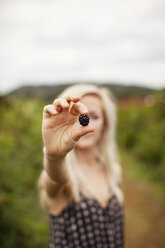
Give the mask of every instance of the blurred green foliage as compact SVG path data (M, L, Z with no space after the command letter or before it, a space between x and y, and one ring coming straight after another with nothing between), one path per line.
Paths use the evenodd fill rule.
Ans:
M161 91L155 94L154 103L151 105L131 105L126 108L118 108L118 128L117 135L118 143L123 150L128 153L128 152L135 157L137 161L141 163L144 168L148 170L149 177L154 181L160 183L160 185L164 186L165 178L165 154L164 150L165 134L165 110L164 93L165 92Z
M0 169L0 233L1 247L6 248L31 248L48 247L48 218L46 212L40 208L37 190L37 181L42 168L42 163L43 155L42 151L43 147L41 133L42 111L45 104L43 100L32 98L21 98L13 97L4 97L0 99L0 156L0 160L1 164ZM132 155L145 166L152 179L163 185L165 180L165 155L164 151L165 131L165 110L163 96L163 92L159 92L155 94L155 104L150 106L138 105L129 106L125 108L118 108L117 141L121 150Z
M0 127L1 132L0 135L0 160L1 164L0 169L0 233L1 247L5 248L18 247L24 248L31 247L48 247L47 215L39 208L39 200L37 192L37 181L42 165L42 148L41 127L41 123L43 103L35 100L21 100L14 98L1 102L0 109L0 114L1 118Z

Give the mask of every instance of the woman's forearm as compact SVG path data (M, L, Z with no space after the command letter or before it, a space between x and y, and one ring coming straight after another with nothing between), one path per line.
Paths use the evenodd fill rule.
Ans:
M43 149L44 157L43 164L45 169L47 173L50 177L54 181L59 184L64 184L68 182L69 180L69 179L66 167L65 161L65 157L56 156L56 155L47 154L45 148Z

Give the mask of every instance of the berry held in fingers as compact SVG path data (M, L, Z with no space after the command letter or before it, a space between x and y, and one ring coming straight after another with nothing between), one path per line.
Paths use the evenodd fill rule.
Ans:
M83 126L87 126L89 123L89 116L85 114L80 114L79 117L79 123Z

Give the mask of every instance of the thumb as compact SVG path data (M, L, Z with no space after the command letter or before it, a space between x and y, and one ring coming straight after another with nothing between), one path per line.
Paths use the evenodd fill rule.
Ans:
M72 135L72 137L74 141L78 141L80 138L82 136L86 134L94 131L95 130L94 126L90 125L90 124L86 126L83 126L78 123L80 122L76 122L73 126Z

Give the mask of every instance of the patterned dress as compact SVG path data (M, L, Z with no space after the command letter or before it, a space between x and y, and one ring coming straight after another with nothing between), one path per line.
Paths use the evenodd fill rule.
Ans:
M124 248L124 205L119 204L115 195L110 198L106 207L102 207L98 201L94 199L88 199L81 195L81 202L76 204L71 200L62 212L58 215L49 214L49 225L50 229L49 236L49 248Z

